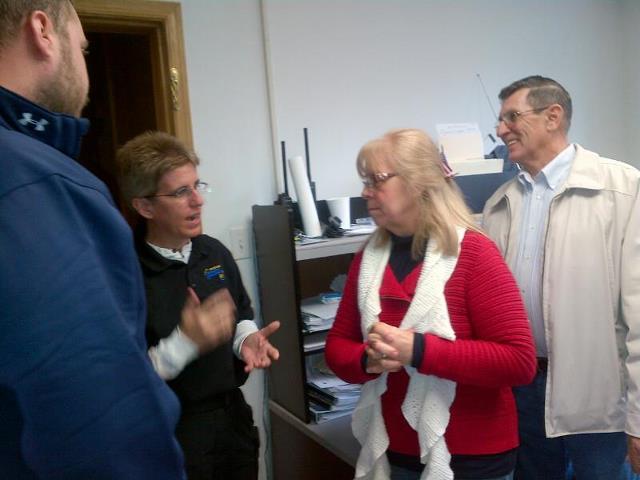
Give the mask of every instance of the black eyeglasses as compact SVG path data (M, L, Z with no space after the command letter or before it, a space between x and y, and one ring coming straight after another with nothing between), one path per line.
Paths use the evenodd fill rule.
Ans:
M362 178L362 182L365 188L369 188L376 189L380 187L384 183L390 179L398 175L397 173L383 172L376 173L370 174Z
M145 198L168 197L172 197L178 199L186 199L191 197L196 191L202 195L206 194L211 192L212 190L208 183L199 181L195 183L194 187L188 186L184 186L171 193L165 194L161 194L149 195L142 197Z
M546 106L523 111L514 111L508 112L498 117L495 126L496 130L499 126L500 122L504 122L508 126L514 125L520 117L530 113L539 113L545 110L552 105L548 105Z

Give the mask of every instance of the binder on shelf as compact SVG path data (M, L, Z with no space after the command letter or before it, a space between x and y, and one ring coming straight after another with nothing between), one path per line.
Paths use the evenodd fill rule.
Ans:
M307 383L307 393L313 400L326 406L335 408L336 409L353 408L359 399L360 391L359 385L354 386L358 388L345 388L332 390L319 388L311 383Z
M310 400L309 405L309 410L311 419L313 422L318 424L338 418L350 415L353 411L351 409L343 410L335 410L314 402Z
M303 348L305 353L317 352L321 352L324 348L325 344L325 336L315 337L308 336L304 338Z
M307 374L307 383L305 389L309 402L309 414L311 419L317 422L325 421L342 416L351 414L360 397L361 385L357 384L350 384L336 377L326 364L323 355L315 355L307 358L306 362Z

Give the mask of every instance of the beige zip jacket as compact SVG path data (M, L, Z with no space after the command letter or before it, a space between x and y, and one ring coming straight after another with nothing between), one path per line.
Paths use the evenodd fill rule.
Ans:
M636 437L640 436L640 172L632 166L600 156L576 144L576 154L568 179L551 202L546 226L542 286L543 313L549 356L548 380L546 385L545 424L547 437L556 437L568 434L624 431ZM489 236L496 242L508 264L513 267L516 258L523 196L523 189L515 177L499 188L486 203L483 214L483 225Z

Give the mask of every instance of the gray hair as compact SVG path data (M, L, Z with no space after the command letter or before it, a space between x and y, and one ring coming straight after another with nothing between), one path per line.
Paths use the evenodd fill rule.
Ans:
M518 91L526 88L530 89L527 95L527 100L533 109L543 108L554 104L558 104L564 109L565 132L568 132L571 124L572 114L572 100L567 90L558 82L552 79L538 75L533 75L518 80L503 88L499 94L499 98L502 102Z

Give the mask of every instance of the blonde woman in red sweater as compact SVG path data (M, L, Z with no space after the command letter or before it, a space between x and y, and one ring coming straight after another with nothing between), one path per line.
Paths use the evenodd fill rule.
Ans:
M338 376L352 383L363 383L362 394L353 416L353 431L362 446L356 469L356 479L512 479L518 443L517 417L511 386L530 383L536 371L535 351L523 303L514 279L494 243L477 229L449 170L430 138L419 129L394 130L362 146L356 165L365 185L362 194L378 229L352 263L337 316L326 343L326 361Z

